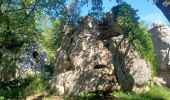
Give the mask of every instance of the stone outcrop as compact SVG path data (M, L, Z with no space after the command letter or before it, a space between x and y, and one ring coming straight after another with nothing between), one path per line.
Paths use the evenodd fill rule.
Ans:
M74 31L63 33L64 35L61 46L57 51L56 60L55 70L53 78L51 82L51 90L57 95L64 95L71 96L80 94L86 92L94 92L98 91L109 92L113 91L117 89L121 89L125 91L142 91L148 89L145 87L151 78L151 71L149 62L142 58L140 55L127 40L122 36L124 35L119 35L115 37L111 37L105 40L99 40L96 38L100 35L100 31L95 27L97 26L94 22L93 27L88 27L88 23L88 22L83 26L87 26L87 27L82 27Z
M163 69L167 69L169 68L170 70L170 28L161 22L155 22L151 27L151 29L149 30L151 34L154 46L158 59L159 63L158 61L160 69L165 70Z
M157 55L158 61L158 77L162 77L164 80L165 81L166 81L168 87L170 87L170 80L169 82L170 78L170 28L161 22L159 21L160 22L155 22L151 27L149 30L149 31L151 34L155 50Z
M49 66L50 64L49 60L48 59L47 53L46 53L45 49L44 49L41 47L35 44L29 46L28 47L25 52L25 53L22 54L19 59L16 63L17 67L17 76L19 76L23 78L27 78L28 76L32 76L38 74L42 74L46 75L50 73L48 71L47 73L45 66Z

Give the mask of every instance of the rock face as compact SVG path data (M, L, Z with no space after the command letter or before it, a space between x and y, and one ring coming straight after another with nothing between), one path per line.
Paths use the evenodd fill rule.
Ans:
M109 92L113 91L117 89L121 89L125 91L140 91L146 89L145 86L151 79L151 73L150 66L148 62L142 58L138 52L134 50L133 46L121 35L104 40L99 40L95 39L101 34L96 28L95 22L92 28L88 27L88 22L85 24L77 30L65 33L63 38L61 47L57 50L56 61L54 76L51 83L51 90L57 95L63 95L65 94L69 96L77 95L86 92L94 92L98 91Z
M169 82L170 78L170 28L161 22L155 22L151 27L149 31L150 31L152 38L154 46L157 56L159 65L158 68L159 69L158 76L162 77L167 83L167 86L170 87L170 80Z
M154 48L155 48L159 63L160 66L159 66L161 70L169 68L170 70L170 28L162 23L163 22L155 22L152 26L150 30L149 30L151 33L152 39L154 44Z
M48 59L46 51L42 48L35 44L30 46L29 46L23 55L22 54L19 60L18 60L16 64L18 68L18 75L23 78L25 78L29 76L29 75L33 76L32 75L38 74L42 73L40 74L49 74L47 73L46 73L44 65L45 66L51 65L50 64L50 63Z

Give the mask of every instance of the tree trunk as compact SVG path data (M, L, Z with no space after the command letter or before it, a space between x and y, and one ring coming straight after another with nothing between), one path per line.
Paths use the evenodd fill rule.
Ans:
M157 0L155 3L156 6L162 11L164 15L168 20L170 23L170 0Z

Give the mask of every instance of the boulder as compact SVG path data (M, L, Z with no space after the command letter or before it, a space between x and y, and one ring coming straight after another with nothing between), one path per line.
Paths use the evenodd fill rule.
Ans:
M158 62L158 73L157 77L162 78L166 82L166 86L170 87L170 28L166 25L163 23L159 21L157 22L156 22L150 27L149 31L151 34L152 39L154 46L155 51L156 51Z
M45 66L49 66L50 64L47 54L45 50L46 49L44 49L36 44L35 44L28 46L22 55L21 55L16 63L17 68L17 72L16 75L23 78L27 78L28 76L32 76L38 74L42 74L46 75L50 73L48 71L47 73Z
M52 84L52 91L55 92L55 95L63 95L65 94L70 96L71 95L77 95L81 93L90 92L102 91L107 92L111 91L115 89L116 89L116 83L117 83L115 78L114 75L108 73L110 69L104 68L102 69L94 70L96 69L88 70L82 70L68 71L64 73L59 74L58 76L54 77L53 82L56 84Z
M151 34L154 46L157 56L159 65L159 69L164 70L170 69L170 28L161 22L159 21L160 22L155 22L151 27L149 30L149 31Z
M100 35L100 31L95 28L97 27L90 28L84 27L80 30L75 30L74 33L64 35L61 47L57 50L55 70L53 78L51 82L51 90L57 95L64 95L71 96L78 95L82 93L91 92L102 91L108 93L112 91L119 90L121 89L125 91L135 91L139 92L145 90L147 85L151 78L151 71L149 62L142 58L142 57L125 38L121 35L104 40L98 40L96 35ZM96 26L95 24L92 26Z
M153 80L153 84L157 86L163 87L167 84L166 83L163 78L157 77L154 76Z

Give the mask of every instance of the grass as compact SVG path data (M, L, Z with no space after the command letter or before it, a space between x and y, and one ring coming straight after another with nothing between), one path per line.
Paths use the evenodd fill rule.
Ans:
M17 84L11 84L9 84L5 86L0 88L0 100L12 99L16 99L25 98L26 96L35 94L39 93L46 92L48 88L48 80L44 77L40 75L41 76L31 77L26 80L21 79L17 80ZM19 84L21 85L18 86L16 85Z
M26 81L20 80L19 82L26 85L21 86L16 88L8 86L2 89L1 87L0 91L0 100L15 99L22 99L29 95L32 95L44 92L47 92L49 88L47 79L41 76L37 76L32 78ZM153 86L153 88L152 86L148 92L141 93L127 92L114 92L111 94L114 96L110 98L118 98L118 100L170 100L170 89L169 89L162 87ZM57 98L61 99L62 98L65 100L103 100L107 99L100 93L85 93L71 99L70 98L65 96L65 97L56 96L48 94L48 96L44 97L44 99L42 100L54 100ZM28 81L30 82L28 83L27 81ZM113 99L108 99L111 100ZM25 84L26 82L27 84Z
M120 99L121 100L170 100L170 89L165 88L161 87L153 86L154 87L150 87L152 88L147 92L136 94L138 93L131 92L127 93L121 92L117 92L112 95Z
M115 92L111 94L113 95L112 99L108 99L101 94L91 93L85 93L80 95L73 98L65 97L64 100L170 100L170 89L169 89L162 87L153 86L153 88L152 86L148 92L140 93L128 92L124 93L126 92Z

